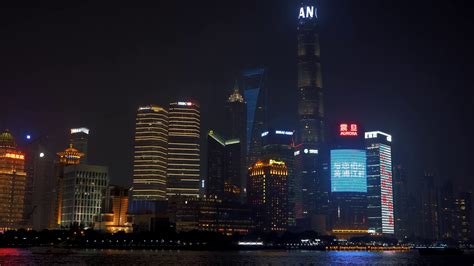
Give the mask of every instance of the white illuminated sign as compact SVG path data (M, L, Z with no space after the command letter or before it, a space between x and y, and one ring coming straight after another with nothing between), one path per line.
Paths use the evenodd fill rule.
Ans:
M304 149L304 153L308 153L310 151L308 149Z
M392 141L392 136L386 133L379 131L372 131L370 132L365 132L365 139L376 138L377 138L377 134L378 136L379 134L385 136L387 141L390 142Z
M139 110L149 110L152 108L149 106L145 106L147 107L139 107L138 111Z
M299 150L294 152L294 156L296 156L300 154L300 151Z
M71 130L71 134L79 133L83 132L81 133L89 134L89 129L87 128L82 127L84 128L72 128Z
M178 105L186 106L190 106L193 104L190 102L178 102Z
M266 134L267 136L269 132L267 131L266 131L262 133L261 136L262 137L266 136Z
M275 134L288 135L293 135L293 132L289 131L285 131L277 130L276 129Z
M316 149L309 149L309 153L312 154L318 154L318 150Z
M298 19L305 18L317 18L317 8L313 6L305 6L300 8L299 13Z

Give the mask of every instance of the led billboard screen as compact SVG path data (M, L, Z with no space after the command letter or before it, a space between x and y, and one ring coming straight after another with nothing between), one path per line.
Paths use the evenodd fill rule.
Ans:
M366 158L366 151L357 149L336 149L330 151L331 167L331 192L367 192Z

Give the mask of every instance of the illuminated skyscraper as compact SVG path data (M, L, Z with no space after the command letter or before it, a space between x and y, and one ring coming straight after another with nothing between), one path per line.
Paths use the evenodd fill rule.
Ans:
M81 159L81 163L87 163L88 153L88 147L89 129L84 127L80 127L82 128L73 128L71 129L70 142L80 153L83 153L83 157Z
M83 164L68 165L64 169L64 176L62 193L61 226L65 228L69 228L75 226L94 227L94 218L101 213L103 200L109 183L108 172L108 168L104 166L100 166Z
M270 231L281 232L286 231L288 227L288 170L285 162L272 159L268 159L264 161L259 161L249 168L248 177L248 202L256 214L256 222L257 228L266 232L272 232Z
M57 153L59 160L55 162L54 168L55 174L55 184L53 194L54 194L53 199L54 199L51 205L52 212L49 221L50 223L48 227L50 229L58 229L61 225L63 197L64 181L64 173L65 167L72 165L77 165L81 162L81 158L84 154L75 149L71 143L69 147L65 151Z
M211 130L208 134L207 140L208 146L208 166L206 188L206 193L209 198L215 196L226 201L241 201L241 192L244 187L242 183L241 174L241 159L242 154L240 148L242 147L240 141L237 139L232 139L226 140Z
M245 190L247 182L246 180L247 176L246 172L247 166L246 162L247 150L247 113L246 104L241 94L240 94L238 85L236 81L232 94L229 97L225 106L226 114L226 123L225 138L229 140L237 140L240 142L236 145L240 154L233 154L234 159L233 164L240 168L238 171L240 175L238 182L241 190L240 196L242 200L245 198L246 194Z
M299 99L298 110L299 118L299 142L305 144L319 144L324 142L324 115L323 96L319 38L319 22L317 10L317 1L307 1L300 8L298 18L297 38L298 42L298 77Z
M246 151L247 149L247 165L251 165L257 161L260 158L262 145L261 140L261 134L267 127L267 90L265 84L266 74L266 70L262 68L258 69L251 69L243 71L244 97L247 108L247 134L246 138L247 144Z
M368 225L370 230L375 230L376 233L383 234L394 234L394 219L393 198L391 146L392 136L380 131L365 132L365 136L367 155L367 179L368 207L367 211L368 217Z
M366 152L362 149L333 149L330 151L331 165L331 209L332 210L331 221L333 231L336 230L367 230L367 188L366 165Z
M166 201L167 175L168 138L168 112L164 108L154 105L140 106L137 111L135 134L134 159L133 170L133 183L132 187L133 195L133 201Z
M25 154L18 150L14 137L8 130L7 130L0 134L0 231L4 231L10 229L19 229L23 221L24 203L26 184L26 173L24 169Z
M296 225L294 210L295 200L295 190L294 167L293 133L293 131L279 130L275 130L271 129L262 133L262 158L270 158L278 160L284 162L287 167L288 173L287 181L288 189L288 225L292 227Z
M168 180L167 195L172 197L173 195L199 197L200 173L200 115L199 108L195 103L189 102L175 102L170 104L169 109L169 135L168 158Z
M324 145L325 140L324 133L324 114L322 80L320 56L319 35L318 1L303 1L298 13L297 41L298 79L298 114L299 118L297 132L297 138L295 150L300 152L295 158L296 184L297 182L296 216L303 228L310 227L317 231L321 230L310 224L309 220L319 219L326 214L328 193L327 184L327 177L324 172L323 165L327 160ZM318 151L313 153L305 152L310 150Z
M350 230L367 234L368 230L367 223L367 161L363 134L359 134L359 125L354 123L347 124L342 122L339 126L339 130L332 147L330 151L330 197L331 201L330 212L330 220L332 229L332 233L343 232Z

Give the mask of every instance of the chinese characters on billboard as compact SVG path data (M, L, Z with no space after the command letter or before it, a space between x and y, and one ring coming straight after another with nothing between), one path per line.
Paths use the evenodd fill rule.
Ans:
M339 135L342 136L358 136L358 128L357 124L346 124L344 123L339 125Z
M331 192L367 192L366 158L366 154L365 150L351 149L339 149L335 150L331 150L330 154L331 158Z

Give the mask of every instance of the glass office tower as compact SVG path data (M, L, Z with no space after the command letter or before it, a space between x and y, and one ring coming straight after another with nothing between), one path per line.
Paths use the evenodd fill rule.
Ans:
M392 136L386 133L379 131L372 131L370 132L365 132L365 137L367 156L367 170L368 208L367 210L369 230L373 230L377 233L394 235L394 219L393 200L392 177L392 170L391 147Z
M327 162L327 157L324 145L325 140L324 133L324 113L322 79L320 57L319 34L318 1L302 1L297 16L297 58L298 84L298 116L297 139L295 147L295 174L297 188L295 214L302 229L310 229L322 232L321 224L327 212L328 200L327 175L324 170L324 166Z
M170 104L169 109L169 125L168 130L169 134L168 153L168 179L167 196L174 196L199 197L200 173L200 113L198 104L190 102L175 102Z
M262 145L261 140L261 134L267 127L267 90L265 85L266 71L263 67L258 69L247 69L243 73L244 97L247 109L246 113L247 115L247 134L246 138L247 144L246 151L247 149L247 166L251 165L257 161L260 158Z
M166 201L167 177L168 136L168 111L161 107L154 105L140 106L137 111L135 134L134 156L133 167L133 201Z

